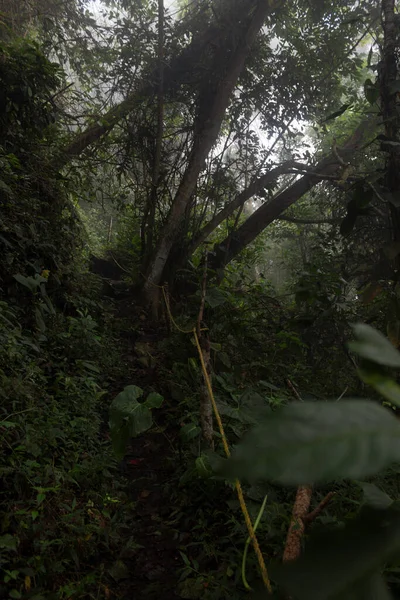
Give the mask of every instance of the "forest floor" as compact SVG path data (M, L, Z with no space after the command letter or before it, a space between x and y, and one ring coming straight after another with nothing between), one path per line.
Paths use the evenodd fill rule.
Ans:
M125 561L129 570L129 578L122 582L118 597L131 600L137 598L172 600L180 598L175 592L178 583L180 559L178 548L181 535L174 525L176 512L171 495L171 483L179 456L177 440L179 429L173 422L169 414L171 408L166 402L154 417L154 425L151 430L132 440L121 467L127 480L127 492L134 503L137 518L135 530L131 533L138 548L135 557L131 562ZM120 392L125 386L134 384L142 388L146 393L153 390L162 393L165 386L159 368L162 363L162 357L157 347L158 342L165 336L165 332L160 324L152 324L143 311L132 298L126 297L115 301L114 309L116 334L120 336L121 360L125 374L119 381L114 381L112 387L114 396Z

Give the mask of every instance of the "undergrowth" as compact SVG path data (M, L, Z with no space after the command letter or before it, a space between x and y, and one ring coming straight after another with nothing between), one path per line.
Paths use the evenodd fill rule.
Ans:
M0 378L1 412L0 421L1 443L0 475L2 480L0 554L3 572L0 596L14 598L31 597L37 600L41 598L107 597L109 571L121 552L130 553L132 541L127 533L131 528L134 515L121 478L116 470L116 463L106 433L106 418L109 399L107 388L115 364L119 359L109 327L96 321L87 309L78 305L87 303L87 298L76 296L76 314L68 316L58 312L48 317L45 333L21 326L24 316L19 308L2 300L0 306ZM107 320L107 313L97 304L98 315ZM121 547L121 535L125 543Z

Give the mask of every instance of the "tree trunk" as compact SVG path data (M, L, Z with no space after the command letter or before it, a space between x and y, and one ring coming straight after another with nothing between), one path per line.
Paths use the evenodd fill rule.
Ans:
M147 230L144 264L147 267L147 259L152 255L157 201L157 196L160 172L162 146L164 127L164 26L164 4L163 0L158 0L158 50L159 72L158 83L157 106L157 135L155 147L155 152L152 177L151 188L147 218L144 226Z
M232 93L245 62L249 50L264 22L267 13L270 8L268 3L264 0L258 0L255 10L243 34L226 67L224 76L217 86L213 97L209 99L210 106L205 120L197 124L197 130L192 150L190 154L187 167L175 197L148 271L144 290L147 298L153 303L155 286L159 284L172 247L176 239L188 203L195 187L198 176L210 151L218 136L223 119Z
M285 190L263 205L251 215L237 231L232 233L223 241L214 247L214 255L210 262L211 269L221 269L232 260L249 244L271 223L276 219L288 208L296 202L306 193L321 181L321 176L331 176L338 168L338 161L333 153L318 163L314 170L319 176L311 174L302 177ZM376 128L376 119L372 118L369 120L363 121L339 151L340 157L347 162L357 151Z
M381 105L383 118L385 125L385 135L391 141L399 143L400 117L399 118L398 90L396 86L398 70L396 55L399 45L397 41L398 31L395 12L395 0L382 0L382 8L384 37L383 54L379 72ZM400 157L399 146L389 144L385 149L388 153L386 179L385 184L393 196L398 196L400 189ZM400 241L400 210L398 206L390 203L390 210L393 229L393 238L396 242ZM400 260L397 258L395 267L400 268Z
M273 169L259 178L255 180L244 190L239 194L218 213L203 227L195 238L191 242L188 251L189 256L193 254L196 250L219 225L226 219L233 214L236 209L242 207L244 203L258 193L277 178L281 175L286 173L293 165L293 161L288 161Z
M159 63L151 72L144 75L143 79L129 96L119 104L113 107L106 113L98 118L82 132L78 133L71 142L66 145L58 154L53 161L53 168L60 169L77 157L92 144L111 131L115 125L127 116L143 98L147 98L157 94L159 79ZM204 57L207 53L209 47L215 45L215 39L221 33L217 26L211 25L207 31L194 38L190 44L181 51L179 55L173 58L168 65L164 67L163 87L164 95L177 93L182 83L187 84L188 79L204 61Z

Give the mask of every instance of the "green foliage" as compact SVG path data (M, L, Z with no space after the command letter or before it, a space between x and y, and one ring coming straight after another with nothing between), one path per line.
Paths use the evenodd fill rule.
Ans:
M51 96L60 85L62 81L62 72L58 64L52 63L46 59L37 43L21 40L0 45L0 132L2 144L7 152L14 152L18 156L23 156L43 135L48 126L55 122L56 114L51 103Z
M362 380L373 388L392 405L396 406L400 406L400 386L393 380L386 367L395 368L400 368L400 354L394 347L388 339L384 337L381 333L366 325L362 324L353 326L356 340L349 343L350 349L362 358L362 362L359 374Z
M380 575L382 564L396 556L399 550L399 511L397 506L386 511L377 511L367 510L356 519L340 530L317 536L308 543L305 553L298 561L273 569L273 575L287 593L294 594L301 600L367 599L378 598L383 600L391 597Z
M349 346L352 351L371 362L391 367L400 368L400 354L386 338L379 332L367 325L363 324L353 325L354 332L357 339L356 341L350 342Z
M51 99L63 80L59 67L46 59L37 44L24 40L2 45L1 50L3 58L0 62L0 77L1 83L0 102L1 106L0 127L2 134L0 149L1 176L0 181L0 199L2 215L2 232L0 240L4 255L0 265L0 276L7 287L14 275L37 279L43 270L51 271L51 284L60 286L63 278L67 275L70 262L81 244L81 229L73 207L69 201L66 189L48 166L44 149L50 147L57 137L57 128L49 126L54 120Z
M116 462L104 430L104 420L107 409L107 381L118 359L114 352L114 341L106 325L110 317L99 300L95 280L80 273L82 262L76 251L82 247L81 228L68 197L67 185L48 168L44 150L55 141L56 129L50 126L54 119L52 98L62 80L59 68L46 60L36 44L23 41L2 46L0 101L2 105L0 124L2 132L0 197L2 229L0 240L2 251L0 262L0 468L1 490L0 561L0 597L69 598L92 596L106 597L110 569L118 553L132 554L134 543L123 531L131 526L131 503L116 472Z
M128 443L130 439L137 436L151 428L153 423L151 409L156 408L160 408L163 402L163 397L155 392L150 393L144 402L138 402L138 399L142 397L144 393L142 389L134 385L129 385L112 402L110 408L110 418L109 423L113 448L117 458L122 459L125 454Z
M364 500L365 504L372 507L376 509L385 509L392 505L393 501L386 493L381 490L375 485L371 483L365 482L361 482L360 485L363 491L364 495Z
M50 17L39 19L49 54L68 66L74 85L61 90L64 74L46 58L38 45L22 39L0 47L1 206L0 313L1 475L3 487L0 556L3 566L0 595L7 597L98 598L121 595L114 585L128 578L135 544L126 533L144 515L130 503L116 474L106 427L108 408L112 444L118 459L125 453L129 440L153 428L152 409L161 406L162 398L130 384L109 405L108 386L113 389L115 315L121 309L132 315L136 298L107 314L92 293L94 278L78 278L83 240L100 252L111 243L132 277L142 281L142 272L163 228L209 110L213 89L224 73L228 48L235 48L241 2L189 3L178 20L165 16L162 57L157 56L156 2L107 1L96 5L105 21L100 24L86 9L85 0L69 4L61 14L49 0ZM365 316L383 326L385 302L396 295L390 283L372 308L358 302L363 258L370 269L387 230L387 203L395 200L379 170L383 163L372 144L364 146L349 180L325 181L296 206L295 216L330 221L313 225L277 222L226 269L224 282L216 287L209 272L203 319L210 341L213 382L217 402L231 446L237 446L228 465L234 473L258 480L243 488L253 523L269 496L258 532L265 555L280 557L289 524L293 490L278 484L315 483L315 501L324 498L326 480L337 493L333 504L311 524L311 533L328 525L336 531L315 545L312 540L299 564L273 571L275 579L293 597L349 598L388 597L378 572L388 560L395 582L398 529L396 466L374 483L342 480L369 476L399 459L399 424L393 415L375 402L340 398L367 392L357 380L354 355L361 357L360 376L392 406L399 404L399 388L390 370L400 366L399 354L382 335L365 326L355 328L356 341L346 350L351 323ZM378 111L379 86L366 71L372 64L373 46L368 59L352 49L367 29L378 41L376 5L314 1L283 4L272 11L250 52L213 151L205 161L181 224L174 252L178 263L205 224L277 159L304 160L306 171L318 161L311 148L330 150L334 136L340 142L365 109ZM149 320L141 314L137 326L129 322L135 381L140 383L159 370L173 402L163 405L172 466L167 486L172 507L153 517L174 530L180 580L175 591L183 598L243 598L239 568L247 533L230 486L211 469L222 449L218 432L215 436L215 453L205 450L197 411L203 384L198 356L191 337L176 333L158 345L159 360L139 356L143 344L135 339ZM139 88L131 110L95 148L70 166L67 180L48 167L65 137L86 125L106 125L102 110ZM182 293L179 320L192 326L198 316L202 269L196 270L204 252L198 250L189 266L179 271L181 279L199 291L191 297ZM215 242L232 233L248 216L249 205L230 214L209 237ZM161 63L165 64L161 148L156 145L160 118L153 101ZM292 179L289 173L258 191L256 203L262 203ZM248 556L247 578L252 586L258 577L253 555ZM371 213L384 227L367 225L364 239L359 233ZM380 510L355 519L362 503ZM300 128L314 125L311 145ZM273 160L265 138L276 140ZM93 203L77 212L75 205L83 200ZM396 314L388 336L395 342ZM112 321L113 333L99 322ZM83 237L79 213L89 234ZM320 401L336 394L338 402ZM344 241L334 224L340 222Z
M3 597L14 597L28 593L39 596L50 593L59 598L85 594L91 589L97 589L104 576L104 564L87 577L81 575L82 566L88 561L98 562L98 557L120 549L120 531L130 519L129 515L122 516L129 502L115 473L115 462L110 447L101 432L105 400L104 378L99 373L109 368L111 356L103 355L102 344L109 344L91 315L82 313L72 318L58 313L46 321L46 335L22 327L19 323L23 311L3 301L0 305L0 377L1 413L0 417L1 447L0 475L2 480L2 520L0 547L3 577L0 589Z
M272 414L250 433L236 449L226 468L226 473L252 480L268 479L285 484L301 484L331 481L343 478L358 478L376 474L389 465L400 460L400 426L397 420L385 409L372 402L361 400L347 400L342 402L312 403L302 403L292 404Z

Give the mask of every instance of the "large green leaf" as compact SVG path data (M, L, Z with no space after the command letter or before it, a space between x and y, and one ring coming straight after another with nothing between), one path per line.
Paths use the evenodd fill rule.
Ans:
M227 297L225 293L223 291L218 288L211 288L207 291L206 295L206 299L205 297L207 303L211 308L215 308L223 304L227 301Z
M182 439L186 442L194 439L198 437L201 432L201 430L197 423L192 422L183 426L180 431L180 435Z
M240 397L237 401L235 407L221 400L217 400L218 407L221 414L244 424L251 425L257 424L260 418L269 414L271 410L264 398L252 389L247 389Z
M367 482L358 482L363 491L364 495L364 500L366 504L376 509L386 509L393 504L393 500L384 492L375 485L371 483Z
M391 367L400 368L400 354L385 336L367 324L356 324L352 327L357 340L349 343L349 349L363 358L375 363Z
M221 468L224 475L252 480L273 480L284 484L295 485L327 481L342 478L362 478L376 473L392 463L400 460L400 423L388 410L371 401L365 400L349 400L340 402L315 402L293 403L273 413L245 436L243 440L235 449L232 456Z
M276 566L271 569L271 575L284 590L298 600L364 600L368 599L387 600L390 596L383 581L377 573L382 565L396 555L400 549L400 511L393 509L376 511L369 509L363 511L360 517L351 522L342 529L311 537L311 541L306 546L304 554L295 562Z
M143 390L137 386L131 385L125 388L112 402L110 408L110 418L109 422L112 442L114 451L117 457L121 458L124 456L127 445L131 437L136 437L151 427L153 422L152 418L151 409L155 407L160 407L163 400L162 396L154 392L149 395L145 402L137 402L143 395Z
M15 274L14 278L17 282L26 287L33 293L37 291L41 284L42 283L47 283L47 280L37 274L34 278L30 276L26 277L20 274Z
M371 386L387 400L396 406L400 406L400 386L392 379L387 375L376 370L364 369L359 369L358 373L361 379L366 383Z
M5 534L7 535L0 536L0 549L6 549L11 551L17 551L18 539L10 534Z

